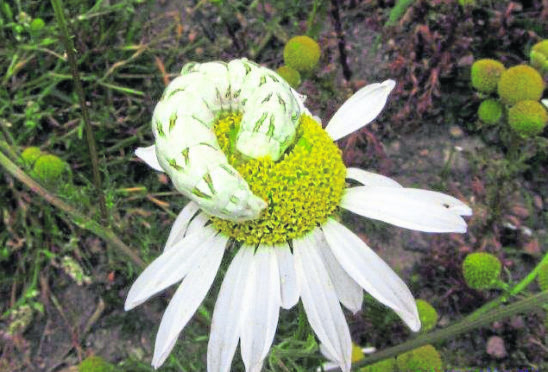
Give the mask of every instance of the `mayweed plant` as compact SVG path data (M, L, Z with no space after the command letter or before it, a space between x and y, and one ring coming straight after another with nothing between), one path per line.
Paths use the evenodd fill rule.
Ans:
M483 252L478 252L467 255L462 265L462 272L467 285L471 288L479 290L492 288L498 282L502 266L498 258L489 253Z
M124 308L130 310L171 285L182 281L165 311L156 338L152 365L156 368L163 364L173 348L179 335L209 291L226 251L233 257L222 283L213 312L207 355L207 370L212 371L229 371L238 342L246 371L260 371L274 339L280 308L292 309L300 300L312 329L321 343L325 353L344 371L350 371L352 346L349 329L340 305L355 313L362 308L363 289L398 314L412 331L418 331L421 325L415 301L406 284L371 248L339 221L339 212L344 209L365 217L420 231L465 233L467 226L462 216L472 215L471 209L456 198L437 192L404 187L392 179L356 168L345 168L339 148L333 142L361 128L375 119L382 110L396 82L391 80L366 86L345 102L323 129L319 118L313 116L304 105L304 97L298 94L275 72L244 59L228 62L192 63L184 66L180 75L169 84L154 111L152 122L155 144L135 151L137 155L154 169L168 174L176 189L191 200L176 218L162 254L150 264L131 287ZM358 186L348 186L346 180L353 180Z

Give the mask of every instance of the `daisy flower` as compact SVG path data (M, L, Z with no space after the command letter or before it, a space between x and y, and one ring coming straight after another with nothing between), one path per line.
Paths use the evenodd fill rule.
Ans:
M163 316L156 338L152 365L158 369L169 355L182 331L208 293L225 254L233 256L221 286L214 309L207 353L207 368L209 372L229 371L238 342L246 371L260 371L274 339L280 308L290 309L301 301L312 329L322 345L322 351L344 371L350 371L352 347L350 334L341 305L353 313L361 310L364 290L397 313L413 332L421 327L414 298L405 283L369 246L340 222L339 215L342 210L409 229L434 233L467 231L463 217L471 214L470 208L455 198L438 192L404 187L392 179L360 169L345 167L339 149L334 142L372 122L382 110L396 82L391 80L366 86L347 100L331 119L324 130L319 121L306 110L303 97L296 93L273 72L242 59L226 64L218 62L183 67L183 75L169 85L152 118L156 145L137 149L136 154L154 170L167 172L178 190L191 199L175 220L162 254L147 267L132 286L126 300L125 309L130 310L171 285L181 282ZM346 180L352 180L360 186L348 186Z

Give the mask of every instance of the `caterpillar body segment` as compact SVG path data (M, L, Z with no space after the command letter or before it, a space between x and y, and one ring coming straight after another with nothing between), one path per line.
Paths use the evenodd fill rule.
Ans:
M242 118L235 145L242 154L254 158L269 156L274 160L278 160L290 144L294 141L301 113L305 110L300 97L282 78L272 71L245 59L228 62L190 63L184 66L180 75L169 84L154 110L152 125L156 141L156 152L159 163L169 175L177 189L200 205L203 210L212 215L237 221L257 218L266 205L263 200L253 195L244 179L228 162L217 141L213 126L217 117L224 111L241 112Z

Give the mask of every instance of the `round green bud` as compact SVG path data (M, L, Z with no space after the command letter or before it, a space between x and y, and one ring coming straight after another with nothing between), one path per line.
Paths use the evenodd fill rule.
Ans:
M40 18L34 18L30 24L30 30L33 32L37 32L43 29L45 25L45 22Z
M473 63L471 70L471 82L473 87L479 91L485 93L490 93L495 92L500 78L505 69L504 65L500 62L492 59L481 59Z
M42 156L41 150L37 147L31 146L33 147L28 147L22 152L21 157L23 161L26 165L30 167L34 165L38 158Z
M537 101L525 100L527 101L520 101L508 110L508 120L509 124L516 133L523 137L529 137L537 135L542 132L548 121L548 115L545 108Z
M320 48L317 42L307 36L297 36L290 39L285 46L283 54L285 64L290 67L302 73L307 73L312 71L317 66L321 52Z
M78 366L78 372L114 372L114 365L106 361L102 358L98 356L89 356L81 362Z
M478 109L478 116L481 121L487 124L495 124L499 123L502 117L503 111L503 107L501 103L497 100L493 99L489 99L482 101Z
M540 71L544 73L548 72L548 39L540 42L534 45L531 50L530 55L530 59L531 65Z
M430 303L426 301L421 299L416 299L416 303L422 327L421 326L421 331L426 332L434 328L437 323L438 319L438 314L436 310Z
M393 372L397 371L396 359L394 358L389 358L365 367L362 368L358 371L363 372Z
M33 168L35 175L42 181L46 183L55 183L59 178L66 170L66 163L58 157L54 155L49 154L39 157L36 161Z
M296 70L288 66L283 66L279 67L276 71L283 79L287 81L292 88L296 89L300 86L301 82L301 77L300 73Z
M501 270L501 264L498 258L489 253L481 252L477 253L472 253L466 256L462 266L464 278L469 287L475 289L486 289L490 287L498 280Z
M548 263L541 265L540 270L537 277L537 281L542 292L543 291L548 290Z
M525 65L519 65L510 68L503 72L498 83L498 94L504 103L511 106L520 101L529 100L537 101L541 98L544 88L544 83L540 74L532 67Z
M399 355L396 359L398 367L400 371L412 372L443 371L443 365L440 354L438 352L432 345L427 345Z

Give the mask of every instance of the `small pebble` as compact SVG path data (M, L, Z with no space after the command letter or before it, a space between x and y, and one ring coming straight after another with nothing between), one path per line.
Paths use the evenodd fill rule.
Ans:
M500 337L496 336L493 336L488 339L486 349L487 354L488 354L493 357L499 359L506 357L507 353L507 352L505 348L504 340Z
M461 138L463 137L464 133L460 127L456 126L451 126L449 130L450 135L451 137L456 139Z

